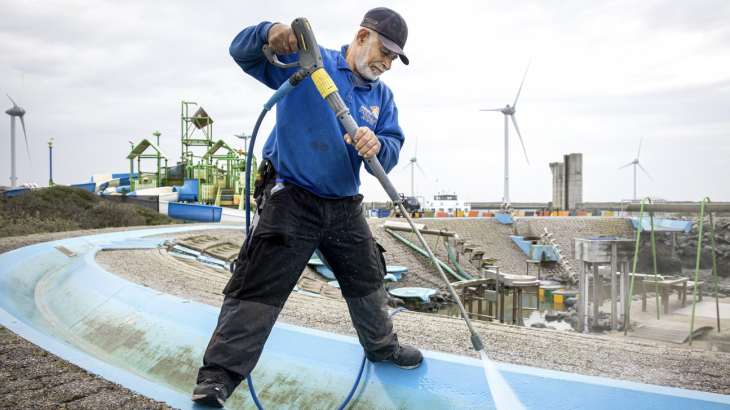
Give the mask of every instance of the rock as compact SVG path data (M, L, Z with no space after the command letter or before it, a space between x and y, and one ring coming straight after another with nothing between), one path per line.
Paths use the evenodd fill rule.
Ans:
M676 255L670 256L670 246L666 244L657 241L656 246L656 262L658 272L665 274L682 274L682 261ZM642 235L640 246L636 271L648 273L654 271L653 253L650 235Z
M559 319L559 315L557 314L546 313L545 316L545 320L549 322L552 321L558 320Z
M682 265L686 268L692 269L696 268L697 254L697 246L689 246L684 249L684 254L681 260ZM711 269L713 265L711 252L703 249L700 256L700 269ZM718 266L718 275L720 274L720 270Z
M572 298L567 298L564 302L566 305L571 306L577 304L578 300L579 299L575 298L570 297Z
M405 303L402 299L395 297L393 297L389 295L387 303L389 304L387 305L393 308L404 307L405 307Z
M541 323L542 322L538 323L534 323L529 327L538 328L545 328L547 327L545 323Z

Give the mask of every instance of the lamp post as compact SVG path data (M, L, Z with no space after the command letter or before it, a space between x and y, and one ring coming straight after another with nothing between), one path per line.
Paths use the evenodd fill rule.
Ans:
M233 135L239 138L244 140L244 151L247 152L247 141L250 137L251 139L251 135L247 135L244 133L240 134L242 135L237 135L235 134Z
M157 145L159 148L160 142L160 140L159 140L161 133L159 131L155 131L153 134L153 136L157 137Z
M55 186L54 185L52 178L52 159L53 137L51 137L48 142L49 150L49 187Z
M130 176L130 183L134 177L133 175L134 173L134 162L132 159L131 163ZM130 140L129 142L131 146L131 150L132 152L134 150L135 142L135 140ZM131 154L131 152L130 151L130 156Z

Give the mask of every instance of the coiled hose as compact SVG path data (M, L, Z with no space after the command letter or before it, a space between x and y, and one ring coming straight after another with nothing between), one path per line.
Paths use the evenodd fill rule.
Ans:
M363 354L362 360L359 369L357 378L351 390L346 398L343 402L338 408L338 410L343 410L349 402L353 396L359 384L364 368L366 360L366 356ZM252 397L256 405L259 410L264 410L259 401L255 392L250 374L247 378L248 386ZM396 312L407 310L407 309L402 307L395 309L389 313L389 317L392 317Z

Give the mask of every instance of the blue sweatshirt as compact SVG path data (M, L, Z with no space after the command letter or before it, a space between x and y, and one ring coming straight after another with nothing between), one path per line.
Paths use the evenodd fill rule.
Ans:
M355 195L359 192L360 180L359 172L364 159L359 156L355 147L346 143L343 137L346 132L316 88L311 78L307 78L277 103L276 110L276 124L263 148L263 157L270 160L280 176L289 182L311 191L317 195L328 198L341 198ZM387 173L398 163L399 153L404 140L403 132L398 123L398 112L391 90L380 80L365 82L365 86L355 85L355 76L344 59L348 45L337 51L320 47L324 69L329 74L358 126L366 126L374 132L382 145L377 157ZM268 32L272 23L264 22L256 26L247 28L237 35L230 46L230 55L244 71L272 89L276 89L299 69L297 68L282 69L269 63L262 51L262 46L268 42ZM293 54L277 57L284 63L297 61L298 55ZM366 163L366 171L372 173Z

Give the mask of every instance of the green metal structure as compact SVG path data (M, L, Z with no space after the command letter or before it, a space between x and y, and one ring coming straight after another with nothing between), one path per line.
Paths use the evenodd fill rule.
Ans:
M243 209L244 201L242 197L245 184L243 180L245 173L247 153L239 150L235 150L222 140L214 142L212 125L213 121L203 108L199 108L191 115L191 108L197 103L183 101L181 109L181 148L184 179L198 179L198 196L200 203L210 204L218 206L233 206ZM252 167L252 187L253 177L257 172L257 164L254 156ZM201 155L196 155L195 150L203 147ZM200 131L199 135L195 135L196 131Z
M145 139L135 146L134 146L127 157L130 161L130 190L134 191L151 188L157 188L166 185L167 165L169 158L156 144L146 139ZM156 172L146 172L142 171L141 160L144 158L151 158L156 159ZM138 162L138 177L133 179L134 171L134 159L136 158ZM155 152L146 154L145 151L151 146ZM164 167L162 165L163 157L165 162Z

